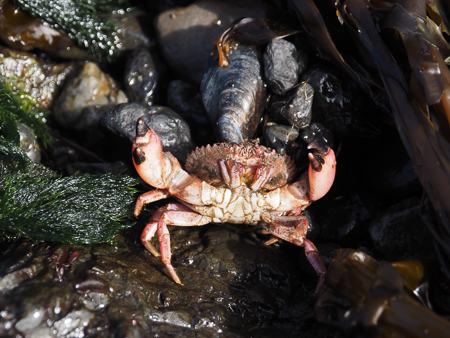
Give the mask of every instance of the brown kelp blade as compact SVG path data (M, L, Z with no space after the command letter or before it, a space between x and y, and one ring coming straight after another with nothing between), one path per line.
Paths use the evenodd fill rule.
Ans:
M444 57L449 47L444 37L448 23L447 5L439 1L433 2L436 6L426 7L425 2L419 0L388 2L374 0L369 4L363 0L348 0L344 2L335 1L336 22L340 22L357 47L358 54L348 50L343 51L339 50L328 27L332 24L324 20L320 11L312 0L289 1L306 32L311 32L318 45L317 49L350 75L380 106L391 110L400 135L427 195L436 212L440 227L433 232L440 249L450 256L450 89L450 73L446 65ZM409 62L409 69L401 68L394 57L402 52ZM440 21L431 26L429 22L432 17L438 17ZM386 36L393 40L400 38L395 44L387 43ZM446 267L447 277L450 278L450 267ZM434 16L427 16L427 8Z

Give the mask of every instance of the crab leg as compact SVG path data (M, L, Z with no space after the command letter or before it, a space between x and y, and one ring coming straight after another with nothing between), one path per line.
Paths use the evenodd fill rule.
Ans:
M312 242L305 238L302 238L302 241L306 256L309 262L316 272L319 277L319 280L316 286L315 292L317 293L319 288L323 284L325 279L326 269L324 264L320 256L316 247ZM296 240L292 242L297 245Z
M169 197L171 195L164 189L157 189L145 193L139 196L136 203L134 213L135 217L138 217L144 205Z
M243 173L243 166L235 161L227 160L226 161L220 160L219 163L220 170L225 183L230 189L236 188L240 186Z
M261 215L265 222L260 222L264 230L265 230L275 236L276 238L284 240L304 248L305 254L309 262L316 272L319 278L315 291L317 292L319 288L323 283L325 278L326 269L314 244L305 237L307 232L308 226L307 220L301 215L281 216L274 212L267 212ZM295 221L297 222L297 226L288 226ZM265 243L270 244L274 243L273 239Z
M271 177L271 176L274 171L274 170L273 166L260 166L257 170L255 175L254 180L250 187L253 191L256 191L263 187L268 181Z
M186 211L187 207L180 204L173 204L178 208L183 210L164 210L157 224L158 235L160 246L161 258L169 273L176 283L182 285L181 281L171 263L170 235L168 230L167 225L186 226L201 226L212 222L212 217L204 216L191 211Z
M159 257L160 255L151 243L151 240L156 232L158 226L158 222L164 212L168 210L184 210L185 206L181 204L175 203L170 203L167 205L159 208L151 217L148 223L144 229L142 233L140 238L142 243L150 253L152 253L155 257Z

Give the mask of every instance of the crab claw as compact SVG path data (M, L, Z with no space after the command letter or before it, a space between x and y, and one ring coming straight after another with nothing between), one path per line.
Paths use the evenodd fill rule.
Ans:
M139 118L136 125L136 135L132 149L132 156L133 162L138 173L143 180L154 187L163 189L166 188L166 182L165 177L167 177L166 173L169 169L163 155L162 143L157 134L146 124L142 118Z
M317 139L308 144L308 149L314 149L313 153L308 153L308 157L310 164L308 171L310 194L310 200L313 201L317 200L324 196L330 189L334 181L336 169L336 160L334 151L331 149L326 141L322 139Z

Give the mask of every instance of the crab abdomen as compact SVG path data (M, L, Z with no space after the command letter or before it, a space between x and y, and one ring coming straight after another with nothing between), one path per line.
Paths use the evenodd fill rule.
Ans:
M255 225L261 220L260 213L264 210L275 210L281 205L281 196L280 189L276 189L265 193L251 191L244 183L237 188L231 189L220 187L215 187L203 181L201 198L204 205L189 205L190 208L203 215L213 218L213 221L219 223L226 222L238 224L242 223Z

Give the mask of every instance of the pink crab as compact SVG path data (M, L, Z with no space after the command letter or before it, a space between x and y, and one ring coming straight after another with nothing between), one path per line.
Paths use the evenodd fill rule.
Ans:
M135 139L133 143L132 156L135 167L139 175L149 184L157 189L142 194L137 201L134 213L137 218L145 204L174 196L180 203L170 203L160 208L152 215L141 236L141 242L155 257L160 255L150 242L157 230L160 244L161 257L175 283L182 284L171 262L170 236L167 225L192 226L226 222L240 224L259 225L274 237L265 244L271 244L282 239L304 248L307 258L320 278L316 290L323 282L326 270L314 244L306 238L308 223L301 213L311 202L321 198L327 193L334 181L336 166L335 154L325 141L313 141L307 147L315 151L309 154L310 165L308 171L295 180L296 168L294 162L287 156L281 156L272 150L253 142L238 144L219 144L198 148L189 155L186 162L186 170L183 170L177 159L169 152L163 152L161 140L153 130L140 118L137 122Z

